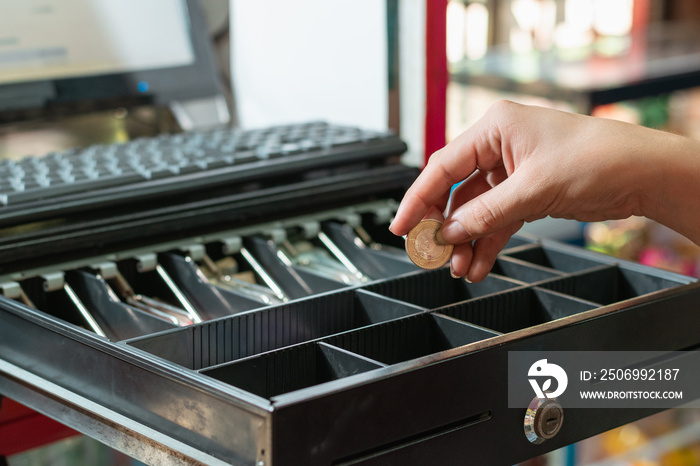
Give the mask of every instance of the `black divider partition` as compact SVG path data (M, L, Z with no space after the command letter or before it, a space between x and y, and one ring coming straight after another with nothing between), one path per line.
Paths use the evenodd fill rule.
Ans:
M517 235L510 238L504 248L504 251L514 248L519 247L526 245L530 245L536 242L535 238L526 237L522 236L517 236Z
M377 362L320 342L304 344L256 356L202 371L202 373L268 399L279 395L385 366Z
M142 265L138 259L134 258L117 261L118 270L136 292L167 303L176 306L180 305L173 291L159 273L155 267L142 268Z
M428 313L388 322L358 330L341 334L325 339L326 342L385 364L393 364L425 356L479 341L499 335L499 333L458 321L438 314Z
M358 290L348 290L240 314L141 339L130 340L129 344L191 369L197 369L227 362L298 343L404 316L424 312L421 308Z
M551 248L533 245L532 247L524 248L520 248L516 251L506 253L507 256L545 267L558 270L564 272L574 272L595 267L601 265L601 260L595 261L590 258L587 258L565 253Z
M636 271L615 266L601 266L593 270L586 271L559 279L553 280L539 284L539 286L575 296L584 299L604 305L624 300L677 286L677 283L662 277L648 275Z
M557 270L512 258L505 256L501 256L495 263L492 269L492 273L501 275L524 282L531 283L563 275L563 272Z
M201 371L202 373L266 398L317 385L333 380L440 352L498 335L494 332L457 321L444 316L432 314L420 314L335 335L318 342L312 342L270 352Z
M480 283L469 283L462 279L456 279L452 278L447 267L435 270L418 272L389 280L375 282L365 287L364 289L386 296L430 309L439 307L480 296L499 292L522 285L522 283L492 274Z
M438 309L440 313L503 333L507 333L537 325L598 307L595 303L586 302L579 299L537 288L520 288Z
M58 287L55 289L49 289L46 285L46 280L41 277L33 277L22 282L22 287L32 304L44 312L61 320L83 328L88 328L88 323L85 318L72 300L64 287Z

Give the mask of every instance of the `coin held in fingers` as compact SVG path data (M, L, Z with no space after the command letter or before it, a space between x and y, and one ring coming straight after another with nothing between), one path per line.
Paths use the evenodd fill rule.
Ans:
M450 244L446 245L438 244L436 238L436 234L442 224L440 221L432 219L424 219L409 232L406 238L406 250L411 261L420 267L426 269L433 269L441 267L450 259L454 246Z

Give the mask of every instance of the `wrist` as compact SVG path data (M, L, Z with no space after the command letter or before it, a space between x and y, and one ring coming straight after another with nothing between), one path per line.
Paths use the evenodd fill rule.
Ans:
M655 144L648 146L648 162L643 166L644 176L640 177L639 190L639 200L640 214L667 226L700 245L700 142L664 132L660 138L656 133Z

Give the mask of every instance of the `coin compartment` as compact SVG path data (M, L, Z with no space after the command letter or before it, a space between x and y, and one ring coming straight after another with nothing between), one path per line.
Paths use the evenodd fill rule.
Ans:
M555 249L542 246L534 245L529 247L519 248L514 251L507 251L505 254L509 257L548 268L569 273L592 268L601 265L601 262L570 254L566 254Z
M492 273L500 275L524 282L528 283L532 283L556 277L561 276L565 273L554 269L503 255L496 260L491 272Z
M330 344L361 355L375 361L390 365L418 358L497 336L498 332L453 319L449 316L432 313L427 313L395 320L328 337L324 341Z
M674 287L679 283L664 278L643 273L618 266L601 266L596 269L585 271L565 277L538 284L541 287L561 292L603 305L610 304L654 292Z
M596 308L597 304L548 290L532 287L508 290L498 294L494 294L437 309L441 314L502 333L507 333L534 326Z
M278 350L203 370L200 373L268 399L286 393L317 385L383 367L385 365L321 342L316 342Z
M263 308L148 337L127 341L129 345L191 369L198 369L223 363L353 329L424 312L423 308L361 290L348 290L324 295L277 306Z
M320 341L306 343L272 351L209 368L201 369L201 373L268 399L276 396L398 363L415 359L500 335L495 332L452 319L439 314L423 313L344 332L324 338Z
M447 267L428 271L423 271L388 280L378 281L365 286L364 289L395 299L407 302L430 309L441 307L450 304L488 294L500 292L511 288L523 285L523 283L494 274L490 274L483 282L469 283L462 279L453 279Z

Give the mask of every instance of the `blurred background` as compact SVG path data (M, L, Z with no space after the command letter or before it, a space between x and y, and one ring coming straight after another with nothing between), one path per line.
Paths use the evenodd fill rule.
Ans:
M700 93L697 74L700 67L700 35L698 31L700 3L675 0L495 0L470 1L449 0L447 7L447 57L449 72L446 103L447 139L451 139L473 123L499 98L620 120L682 134L695 138L700 137ZM525 231L584 244L590 248L620 257L694 276L700 273L699 248L686 239L661 226L642 218L631 218L626 220L586 225L573 222L547 220L526 226Z

